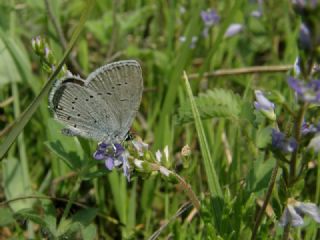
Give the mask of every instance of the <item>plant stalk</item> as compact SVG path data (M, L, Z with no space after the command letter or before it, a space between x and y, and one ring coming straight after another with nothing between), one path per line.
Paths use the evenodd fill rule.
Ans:
M276 179L279 167L279 162L280 161L276 160L276 164L273 169L272 172L271 178L269 183L265 199L261 208L258 213L253 230L251 240L256 240L257 235L257 231L261 222L262 218L268 204L272 194L273 188L275 184Z

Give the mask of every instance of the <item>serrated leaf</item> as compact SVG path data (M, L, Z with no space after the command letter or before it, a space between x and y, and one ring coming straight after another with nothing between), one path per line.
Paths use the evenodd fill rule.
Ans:
M265 128L263 128L258 130L256 140L256 144L258 148L264 148L268 146L271 142L271 137L272 129L269 127Z
M195 98L196 105L199 111L201 119L218 118L225 118L238 119L241 112L241 101L239 96L235 94L231 91L223 89L213 89L215 90L210 90L206 93L201 94ZM191 109L190 104L184 104L179 110L179 114L178 123L184 123L192 121L193 118Z

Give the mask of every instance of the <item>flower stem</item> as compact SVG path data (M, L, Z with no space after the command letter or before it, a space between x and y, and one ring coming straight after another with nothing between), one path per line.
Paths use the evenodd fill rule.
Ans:
M196 195L193 191L191 187L181 176L174 172L165 168L164 167L157 164L151 164L151 166L154 171L158 171L163 174L163 172L169 173L170 175L174 176L176 180L180 183L190 200L196 209L197 209L199 212L201 207L200 202ZM168 176L165 174L164 174L164 175ZM162 172L161 170L162 168Z
M292 185L295 179L296 172L296 168L297 154L299 149L299 145L301 136L301 128L303 121L305 112L307 108L307 103L304 103L300 108L297 116L296 119L295 123L294 136L297 142L297 146L296 150L292 153L290 163L290 171L289 182L289 186Z
M293 69L293 65L283 65L281 66L278 65L274 66L256 66L248 67L233 69L221 69L216 71L208 72L203 73L203 77L209 78L212 77L226 76L235 75L247 74L264 73L286 72L289 70ZM200 77L201 75L197 73L193 74L189 74L189 79L196 79Z
M65 209L64 210L62 217L59 223L58 228L59 228L64 221L68 217L71 207L74 203L80 188L82 181L82 176L84 176L88 171L90 167L90 163L88 161L77 176L75 185L74 186L72 190Z
M199 212L201 207L200 202L195 194L192 190L191 186L180 176L177 174L173 172L170 172L174 175L181 185L190 199L190 200L193 204L195 208L196 208Z
M291 228L290 224L289 224L285 226L282 238L282 240L288 240L290 231L290 226Z
M63 223L64 220L68 217L71 207L75 201L75 199L78 193L78 191L80 187L82 181L80 177L78 177L76 181L76 183L73 188L69 199L68 200L66 207L64 210L59 226Z
M258 213L253 230L251 240L255 240L257 236L257 231L261 222L262 218L267 206L272 194L273 188L276 180L277 172L278 174L279 163L277 159L276 162L276 163L272 171L271 179L270 180L265 198L265 199L261 208Z

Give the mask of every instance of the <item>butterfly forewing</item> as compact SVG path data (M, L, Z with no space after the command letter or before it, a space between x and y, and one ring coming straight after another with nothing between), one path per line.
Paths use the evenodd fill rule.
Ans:
M103 112L98 110L101 108L106 108L105 104L101 98L94 92L77 83L71 82L68 80L64 82L56 89L52 99L52 104L55 116L59 121L67 125L68 128L71 133L70 135L77 135L101 141L108 138L108 132L112 131L112 128L118 128L114 116L109 115L110 121L115 125L110 125L108 130L106 126L100 124L105 118Z
M138 62L133 60L126 61L122 61L106 65L98 69L90 75L86 81L86 86L101 95L101 96L107 104L110 112L116 117L119 124L119 129L114 129L113 136L116 138L123 140L127 133L138 110L141 100L143 88L143 82L141 68ZM107 118L106 120L106 124L110 124Z

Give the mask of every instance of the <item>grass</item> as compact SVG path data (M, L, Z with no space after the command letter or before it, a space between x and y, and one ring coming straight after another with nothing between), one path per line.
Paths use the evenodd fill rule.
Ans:
M242 0L214 1L107 1L103 0L68 1L4 0L0 5L0 137L0 239L28 238L33 239L148 239L254 239L252 232L257 231L258 239L286 239L286 229L292 238L311 240L319 237L317 226L310 218L305 218L305 226L298 228L288 227L284 229L278 225L288 198L319 204L319 190L318 156L306 149L311 138L300 137L299 128L293 135L296 119L306 119L314 124L318 119L316 105L299 112L299 107L286 81L288 75L292 73L292 65L299 54L297 39L301 19L296 15L290 2L269 1L262 4ZM133 170L129 183L120 170L109 171L91 157L97 146L95 141L74 137L68 137L61 134L62 125L53 119L47 99L52 84L65 73L65 68L84 77L102 65L122 59L137 59L141 64L145 87L139 111L131 130L150 146L140 157L129 143L125 144L132 157L129 161ZM297 136L301 146L291 166L282 161L292 155L282 155L271 146L270 128L276 125L289 136ZM257 88L270 93L267 98L276 103L277 121L272 123L262 114L254 110L254 92ZM206 38L203 34L205 26L199 13L208 9L215 9L222 19L210 28ZM40 35L51 50L52 58L44 58L44 46L35 49L31 40ZM242 23L243 31L231 37L224 36L226 30L231 23ZM271 190L272 170L277 163L280 167ZM266 193L271 194L265 211L261 209ZM253 17L251 12L263 8L261 17ZM162 151L162 161L156 161L156 150ZM183 155L181 151L188 144L190 155ZM135 157L144 161L140 167L134 164ZM163 150L167 146L169 150L168 161ZM54 69L45 62L49 59L55 65ZM286 171L295 176L286 178ZM260 211L261 221L256 221Z

